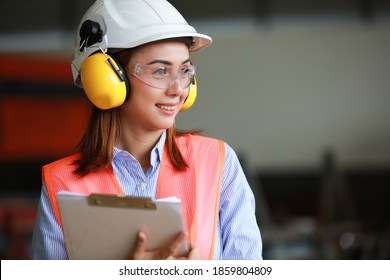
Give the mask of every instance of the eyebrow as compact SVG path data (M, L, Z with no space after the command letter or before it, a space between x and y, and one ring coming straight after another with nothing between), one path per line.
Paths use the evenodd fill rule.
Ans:
M148 63L147 64L147 65L158 64L163 64L171 66L173 65L173 63L169 61L157 59L158 60L154 60ZM191 62L190 58L189 58L185 60L181 63L184 64L190 62Z

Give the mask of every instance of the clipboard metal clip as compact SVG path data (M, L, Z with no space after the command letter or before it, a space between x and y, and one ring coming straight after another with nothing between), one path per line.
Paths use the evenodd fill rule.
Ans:
M151 198L145 197L138 197L118 195L104 194L90 194L88 197L88 204L91 206L113 207L122 208L128 208L148 210L156 210L156 205Z

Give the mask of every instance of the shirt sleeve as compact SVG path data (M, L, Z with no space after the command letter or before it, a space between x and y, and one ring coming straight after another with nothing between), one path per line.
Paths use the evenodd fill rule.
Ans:
M252 259L257 260L262 259L262 241L259 228L257 224L255 213L255 201L253 193L249 185L236 154L230 146L225 143L226 153L222 180L220 202L220 210L219 215L222 239L222 258L227 259L248 260Z
M41 260L55 260L68 259L65 247L65 244L62 230L59 224L56 219L50 203L45 183L43 183L39 204L37 212L37 217L34 229L32 240L32 259Z

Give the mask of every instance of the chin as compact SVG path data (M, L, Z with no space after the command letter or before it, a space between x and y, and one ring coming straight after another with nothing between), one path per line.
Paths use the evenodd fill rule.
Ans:
M170 122L158 123L160 124L156 125L156 129L160 130L164 130L169 128L173 126L174 125L174 121Z

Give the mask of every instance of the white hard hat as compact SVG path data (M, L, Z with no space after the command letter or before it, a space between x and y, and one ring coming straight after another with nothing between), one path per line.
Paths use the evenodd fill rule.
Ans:
M206 47L212 43L212 39L206 35L198 33L168 1L164 0L97 0L87 11L84 15L80 23L76 37L74 55L72 63L72 71L74 80L76 85L82 87L80 76L80 69L84 60L93 53L100 49L106 51L109 49L121 49L132 48L147 43L164 39L184 37L192 37L193 43L190 48L190 51L197 51ZM81 36L83 25L87 22L97 24L98 27L89 25L88 28L93 29L99 28L99 38L95 40L89 37L85 38Z

